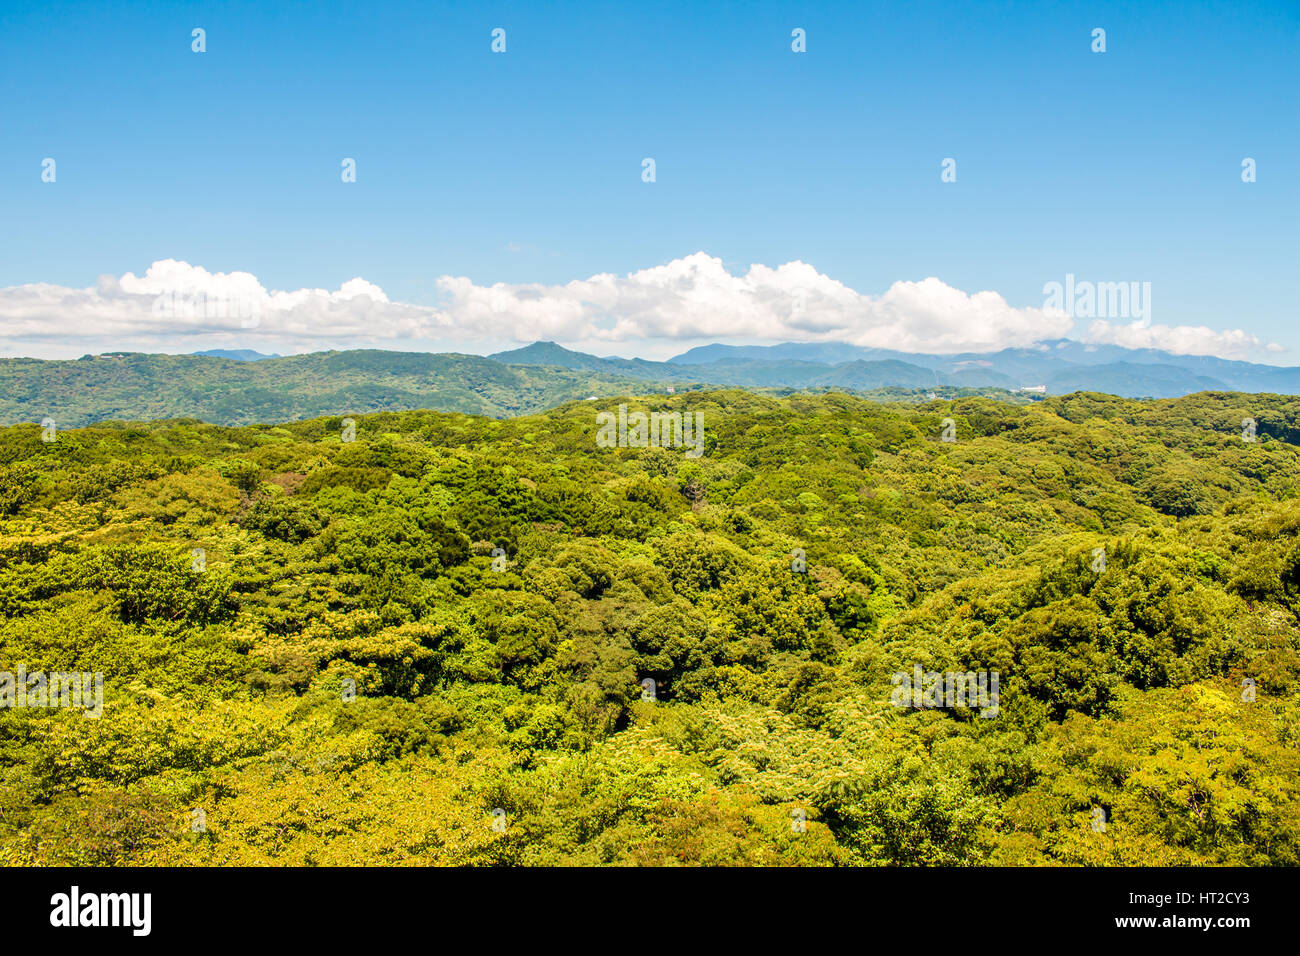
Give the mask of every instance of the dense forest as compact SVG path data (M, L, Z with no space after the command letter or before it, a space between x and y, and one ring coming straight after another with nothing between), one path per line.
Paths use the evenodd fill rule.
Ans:
M980 397L886 404L840 393L782 396L698 390L683 394L572 402L548 412L503 420L430 411L343 414L286 424L221 427L187 419L51 430L28 424L0 429L0 671L103 674L102 713L53 705L0 708L0 864L279 864L1300 865L1300 398L1215 392L1149 402L1084 392L1016 405ZM597 447L597 414L622 402L637 410L699 412L705 427L701 458L672 447ZM897 706L898 675L920 672L998 674L996 714L959 706Z

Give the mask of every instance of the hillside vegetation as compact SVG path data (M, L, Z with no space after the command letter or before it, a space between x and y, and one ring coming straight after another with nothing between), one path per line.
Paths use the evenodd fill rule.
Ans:
M216 424L236 425L306 419L332 413L358 413L426 408L497 417L535 412L590 395L615 395L646 386L621 375L553 368L508 366L483 356L354 350L245 361L210 356L127 353L83 357L79 360L0 359L0 423L38 422L50 417L58 427L79 427L103 421L145 421L168 417L186 417Z
M34 424L0 429L0 670L103 672L103 716L62 708L0 709L0 864L293 864L1298 865L1300 850L1300 399L1219 392L1145 403L1086 392L1018 406L982 398L886 405L840 394L783 397L723 391L584 402L509 420L424 411L358 416L354 441L340 418L227 428L182 419L61 431L48 443ZM699 459L672 448L597 448L595 414L621 401L636 409L701 411L707 447ZM998 712L894 706L894 675L915 670L1000 675Z

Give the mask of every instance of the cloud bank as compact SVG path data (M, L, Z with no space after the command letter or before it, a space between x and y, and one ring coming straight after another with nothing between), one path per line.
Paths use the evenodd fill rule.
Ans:
M392 302L378 286L356 277L336 289L267 290L250 272L217 273L177 260L156 261L142 275L104 276L90 289L31 284L0 289L0 354L64 358L108 350L185 352L208 348L240 347L285 353L350 347L425 348L428 343L495 342L505 347L545 339L600 353L639 351L642 343L673 344L706 341L829 341L915 352L993 351L1067 336L1077 324L1061 309L1012 306L996 291L964 292L935 278L896 282L878 296L863 295L798 260L775 267L753 264L743 276L730 274L719 259L700 252L624 276L601 274L559 285L527 284L477 285L468 278L444 275L435 281L441 300L436 307ZM1081 338L1089 343L1158 348L1180 353L1237 357L1270 347L1246 331L1099 321L1089 322Z

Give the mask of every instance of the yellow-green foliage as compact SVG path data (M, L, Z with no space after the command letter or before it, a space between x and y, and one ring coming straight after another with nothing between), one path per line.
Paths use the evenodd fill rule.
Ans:
M629 400L639 407L703 412L707 453L691 460L675 449L596 447L594 402L504 422L431 411L356 415L356 441L343 441L341 418L226 429L184 420L64 431L47 444L33 425L0 431L0 671L103 673L103 716L68 708L0 709L0 864L889 865L1300 864L1300 453L1295 400L1214 393L1146 403L1084 393L1022 406L980 399L889 406L836 394L774 398L727 390ZM893 707L891 675L914 670L999 672L999 713ZM1257 419L1259 442L1241 441L1242 417ZM957 421L957 443L939 441L943 418Z

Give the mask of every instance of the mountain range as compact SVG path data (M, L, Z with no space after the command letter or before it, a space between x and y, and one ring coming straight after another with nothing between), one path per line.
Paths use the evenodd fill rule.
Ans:
M193 418L216 424L237 425L345 414L425 408L503 418L540 411L577 399L718 386L782 390L847 390L879 399L918 401L978 392L1023 403L1044 394L1095 391L1127 397L1172 398L1206 390L1300 394L1300 369L1112 346L1093 347L1059 339L1030 348L952 355L906 353L834 343L791 343L769 346L707 345L663 361L599 357L543 342L489 356L376 350L331 351L279 357L248 350L216 350L188 355L115 352L73 360L0 359L0 425L53 419L61 427L77 427L101 421Z
M1300 368L1274 366L1202 356L1179 355L1159 350L1087 345L1060 338L1028 348L1005 349L997 352L942 355L865 348L842 343L790 343L768 346L709 345L695 348L664 362L597 357L570 351L548 341L489 356L510 365L539 365L616 373L640 378L670 381L693 381L750 387L871 389L885 387L923 388L929 386L990 387L1014 390L1027 388L1053 395L1085 390L1131 397L1172 398L1200 391L1219 390L1300 394Z

